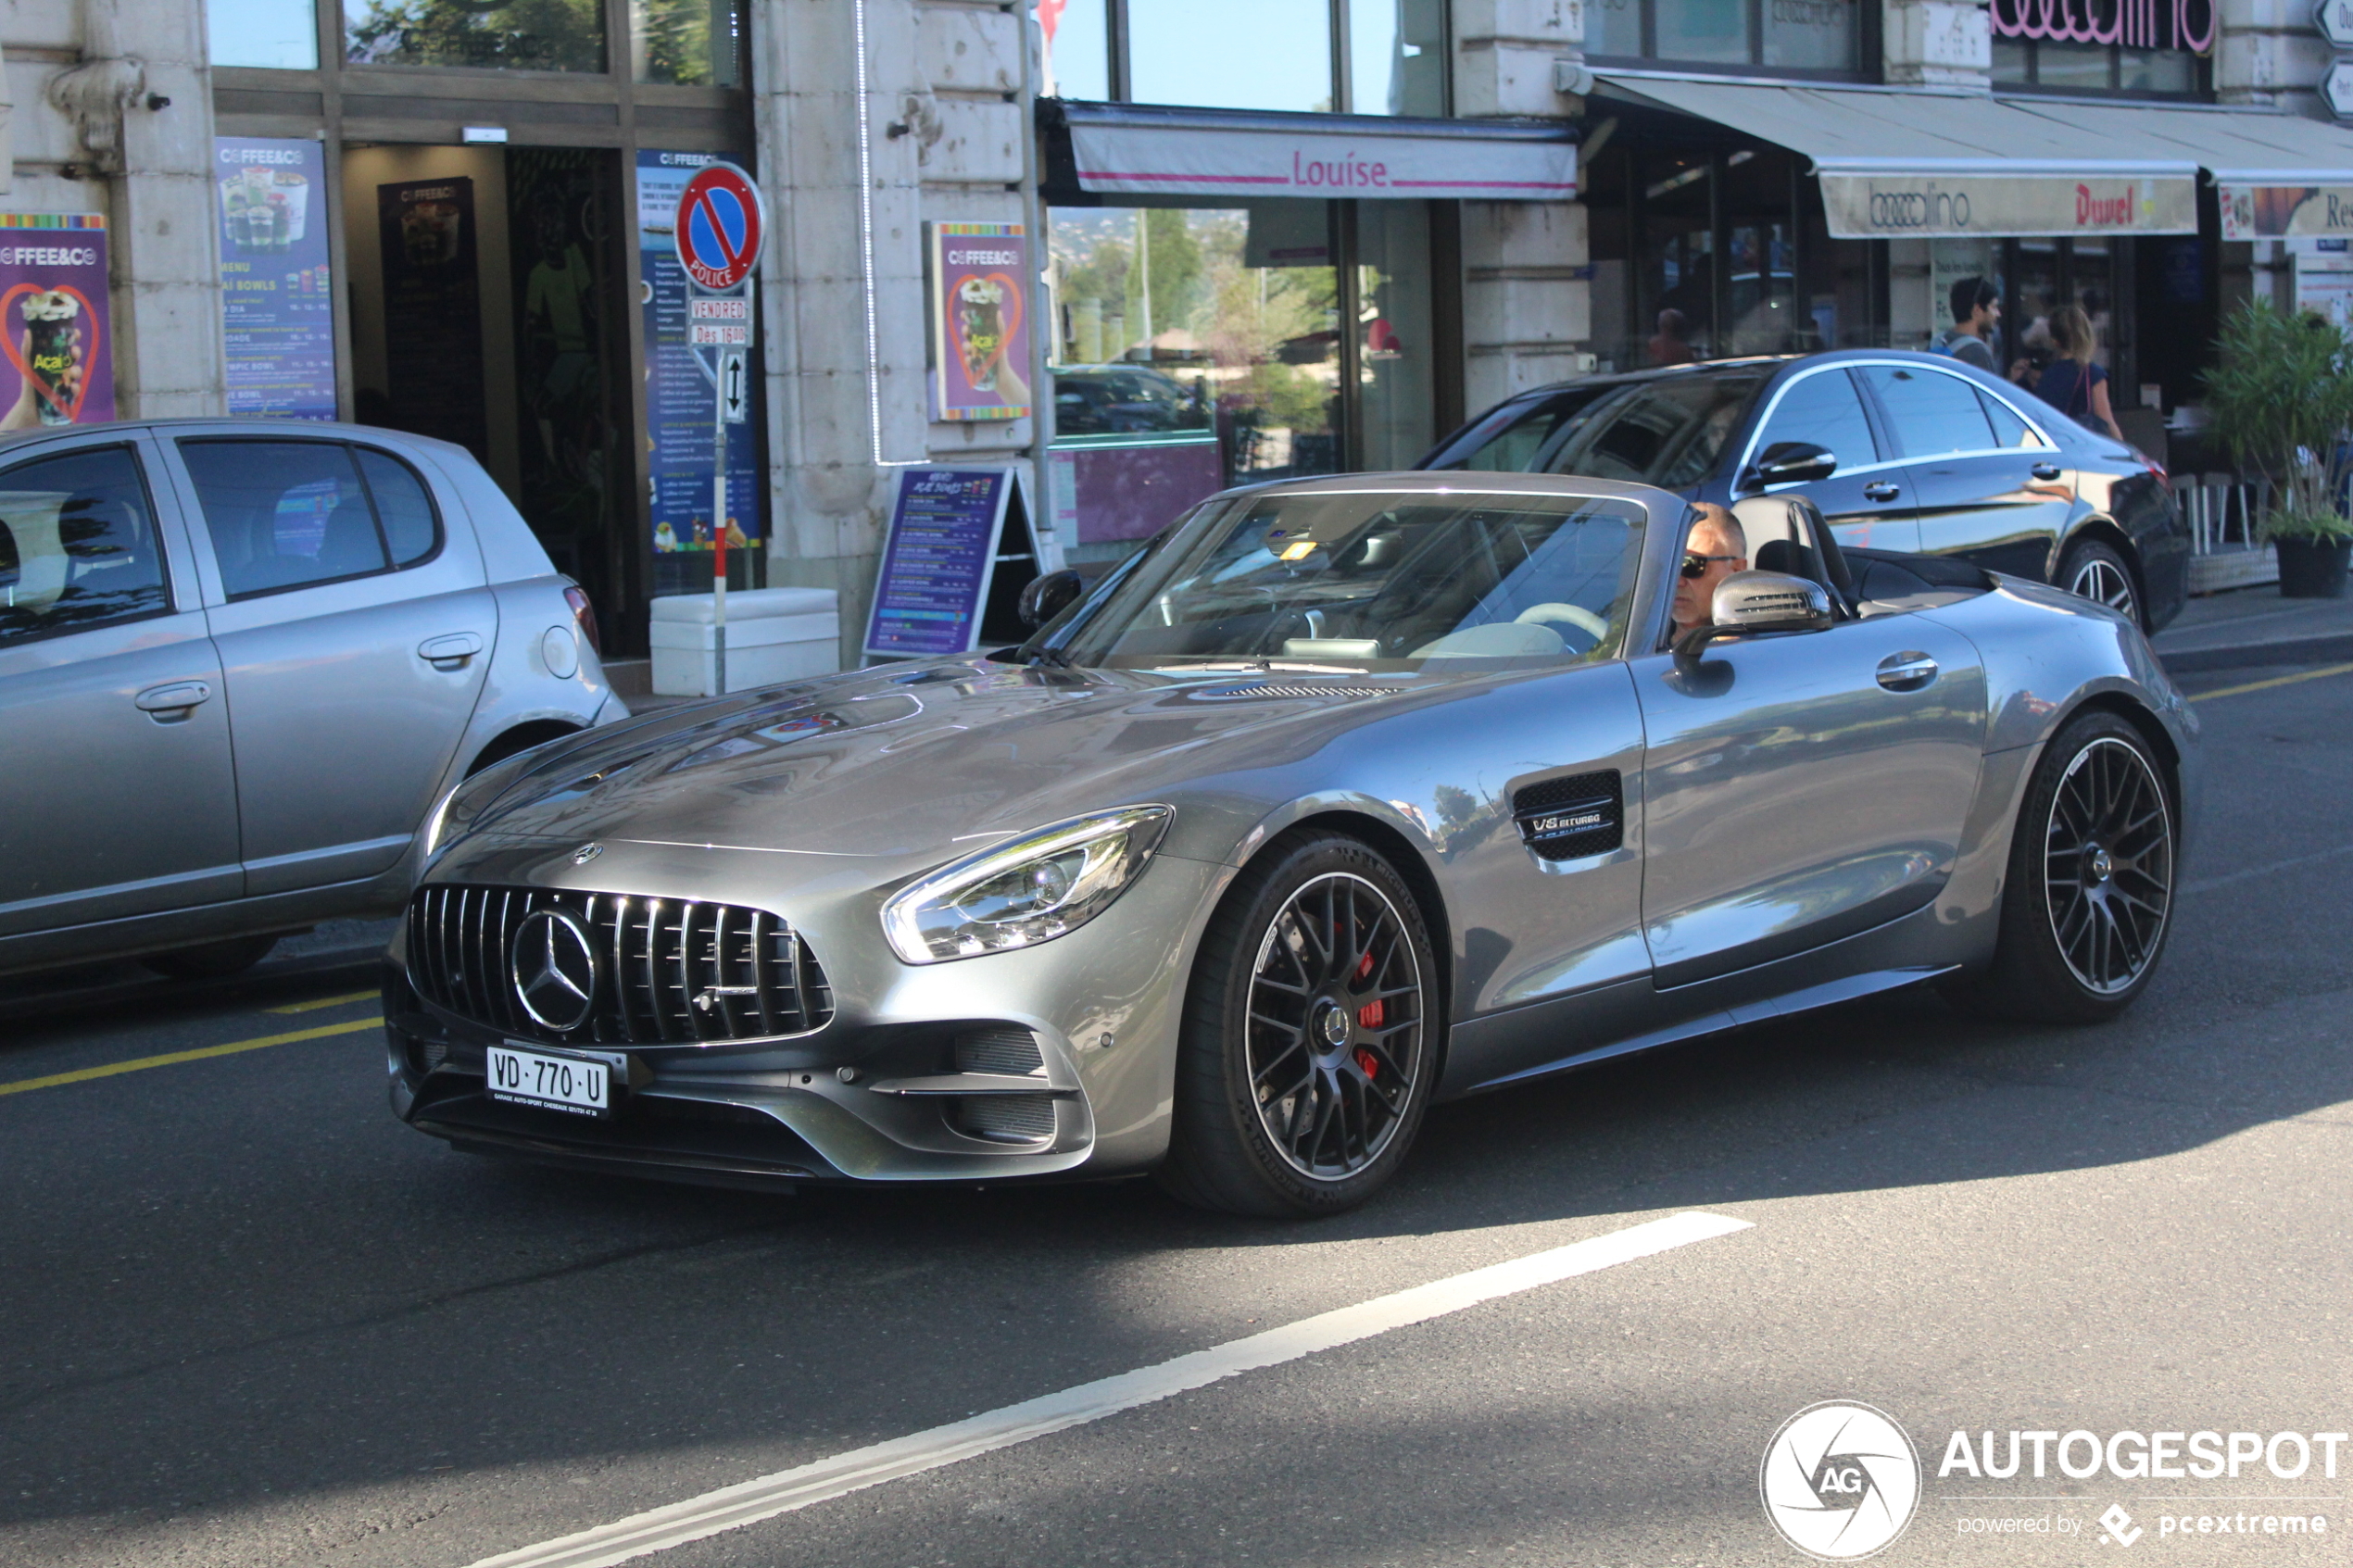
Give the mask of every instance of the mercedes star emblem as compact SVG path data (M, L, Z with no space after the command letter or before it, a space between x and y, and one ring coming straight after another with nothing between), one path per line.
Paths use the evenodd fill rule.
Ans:
M591 1014L597 985L597 960L589 934L574 917L560 909L542 909L527 915L516 931L510 968L516 998L529 1017L549 1031L564 1035L583 1025Z
M585 865L602 853L602 845L592 842L582 847L573 853L572 859L575 866Z

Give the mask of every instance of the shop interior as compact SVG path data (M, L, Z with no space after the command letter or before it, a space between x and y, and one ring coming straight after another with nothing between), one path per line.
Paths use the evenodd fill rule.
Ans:
M607 652L624 651L644 592L635 462L625 433L635 427L627 369L630 346L621 155L610 150L548 146L346 145L342 157L342 202L350 320L352 408L357 420L450 441L472 451L522 511L558 568L587 590L607 631Z

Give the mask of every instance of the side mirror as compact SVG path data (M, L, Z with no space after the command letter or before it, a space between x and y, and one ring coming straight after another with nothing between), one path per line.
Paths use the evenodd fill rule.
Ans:
M1066 569L1039 575L1023 587L1018 600L1017 612L1024 625L1034 630L1046 624L1081 597L1085 590L1085 581L1077 571Z
M1810 482L1829 478L1839 468L1836 454L1816 444L1801 442L1780 442L1768 446L1759 457L1753 473L1757 483L1764 485Z
M1708 643L1718 638L1760 633L1825 630L1835 622L1830 594L1819 583L1780 572L1751 571L1730 574L1717 585L1711 607L1711 623L1691 629L1677 639L1674 650L1679 660L1696 660Z

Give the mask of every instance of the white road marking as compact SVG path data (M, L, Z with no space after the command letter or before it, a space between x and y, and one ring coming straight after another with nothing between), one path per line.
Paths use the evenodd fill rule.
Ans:
M1451 1277L944 1425L732 1486L584 1532L481 1560L472 1568L605 1568L791 1512L860 1489L945 1466L1160 1400L1245 1372L1271 1367L1492 1300L1753 1227L1749 1222L1705 1212L1687 1212Z

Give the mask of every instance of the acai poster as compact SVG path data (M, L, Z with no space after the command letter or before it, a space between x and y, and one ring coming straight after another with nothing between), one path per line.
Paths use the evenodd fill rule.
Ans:
M637 220L645 345L652 546L657 555L711 549L715 398L711 352L698 356L689 345L688 280L675 255L673 227L678 199L689 179L716 158L707 154L642 150L637 155ZM760 435L762 426L757 321L748 364L752 393L747 420L730 428L728 443L730 549L756 543L761 538Z
M380 245L385 301L388 417L373 422L467 445L480 460L486 423L473 182L458 177L378 186Z
M9 368L0 378L0 431L114 420L106 219L95 214L0 214L0 345Z
M337 415L336 374L323 145L312 139L220 137L215 140L228 408L231 415L332 420Z

